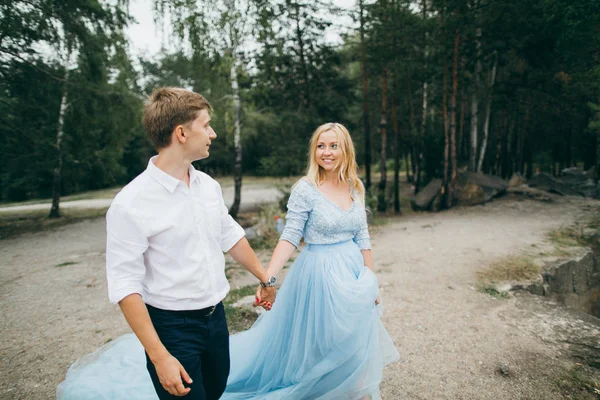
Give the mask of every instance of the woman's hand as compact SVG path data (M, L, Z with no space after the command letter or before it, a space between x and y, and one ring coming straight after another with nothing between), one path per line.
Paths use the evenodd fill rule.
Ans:
M275 287L263 287L259 284L255 294L255 301L254 306L262 306L267 312L271 309L276 297L276 291Z
M379 305L381 301L381 298L379 297L377 297L375 301L375 305Z

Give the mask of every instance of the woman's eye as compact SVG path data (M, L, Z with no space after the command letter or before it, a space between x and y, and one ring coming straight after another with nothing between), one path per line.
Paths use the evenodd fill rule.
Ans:
M324 148L324 146L320 144L316 147L320 149Z

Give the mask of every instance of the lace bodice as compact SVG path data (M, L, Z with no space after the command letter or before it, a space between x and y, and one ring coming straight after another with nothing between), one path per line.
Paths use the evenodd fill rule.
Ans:
M329 200L314 186L303 178L293 189L287 205L286 225L280 239L288 241L298 248L300 238L304 237L304 241L309 244L332 244L354 239L361 250L371 249L365 210L364 201L353 196L353 204L348 210L344 210Z

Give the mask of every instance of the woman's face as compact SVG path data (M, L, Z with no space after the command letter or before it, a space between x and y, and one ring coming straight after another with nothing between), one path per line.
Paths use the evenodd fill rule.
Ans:
M341 163L342 153L341 149L339 149L337 135L332 131L326 131L321 134L318 139L316 151L316 158L318 165L328 172L336 170Z

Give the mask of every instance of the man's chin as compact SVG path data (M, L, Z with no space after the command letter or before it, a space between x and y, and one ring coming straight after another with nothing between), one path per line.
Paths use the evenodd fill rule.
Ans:
M197 159L196 157L195 161L199 161L205 159L209 157L210 154L207 150L207 152L201 155L197 156Z

